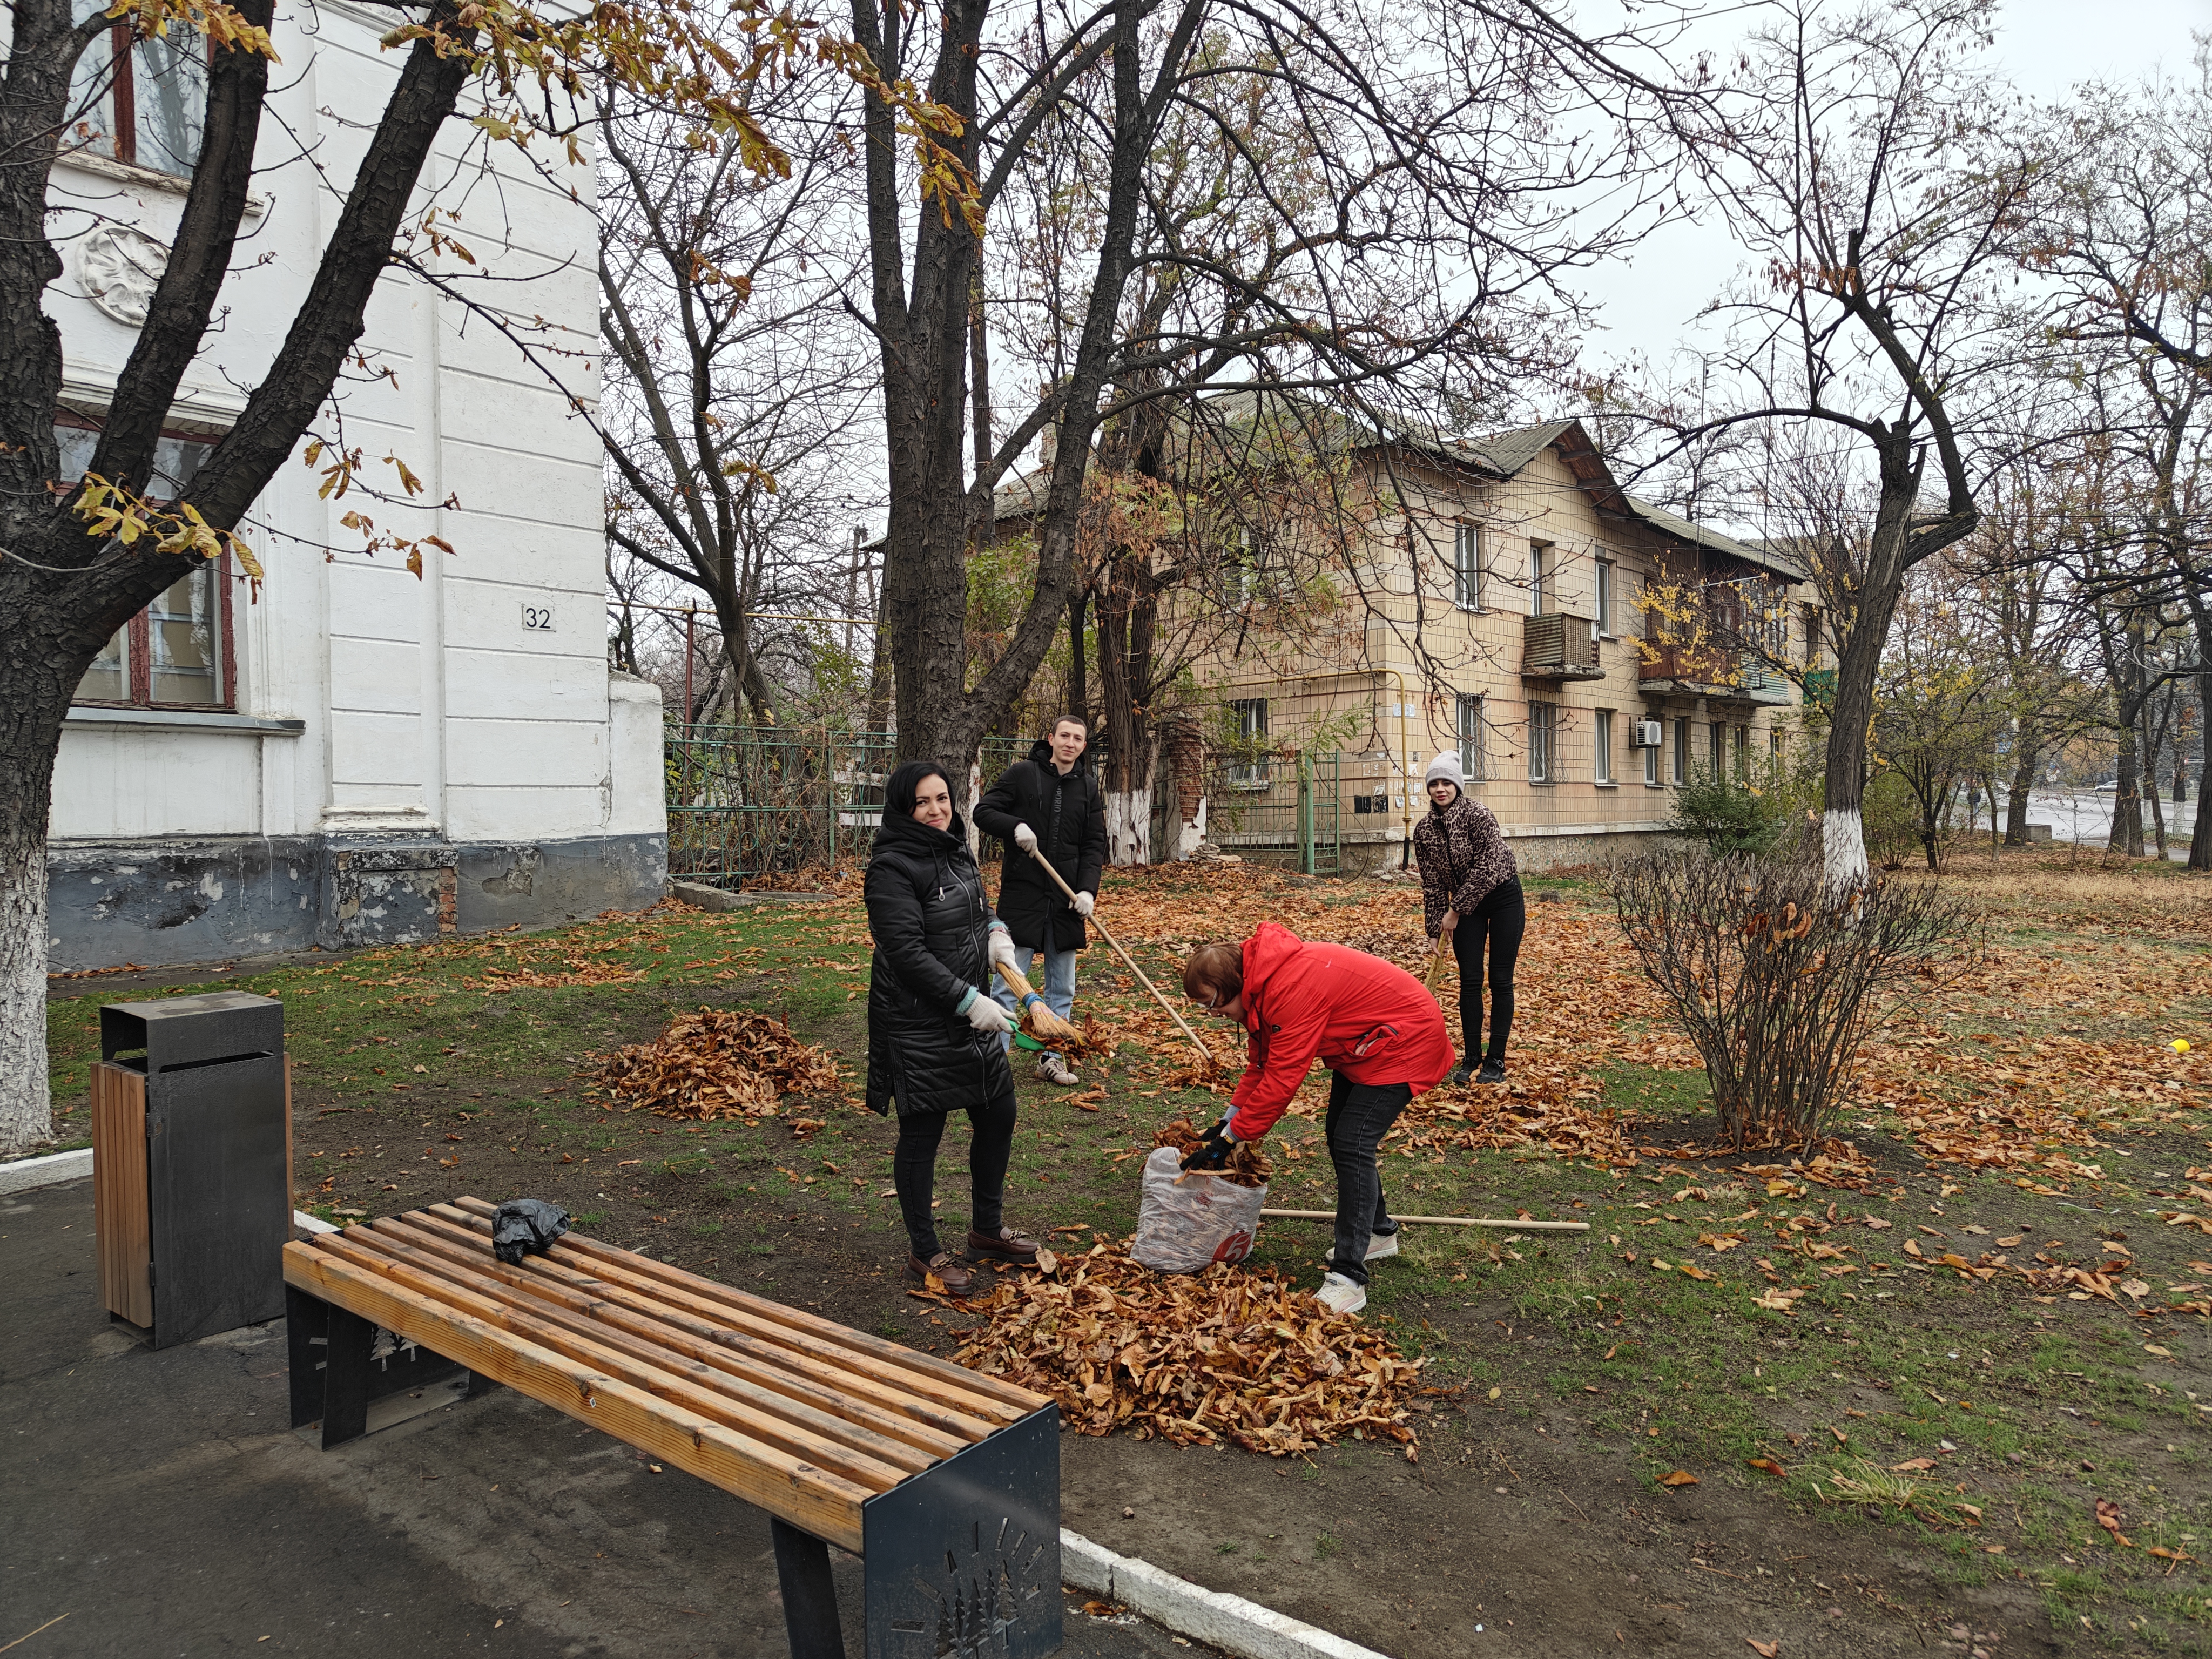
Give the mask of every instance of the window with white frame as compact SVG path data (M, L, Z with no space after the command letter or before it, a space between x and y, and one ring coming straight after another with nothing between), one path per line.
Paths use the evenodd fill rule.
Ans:
M1233 541L1222 550L1219 569L1219 592L1224 606L1239 611L1251 604L1260 594L1260 561L1257 539L1249 527L1240 527Z
M1734 774L1740 779L1748 776L1750 757L1749 727L1737 725L1734 729L1732 751Z
M1709 725L1708 753L1708 769L1711 778L1717 780L1723 776L1725 769L1725 748L1726 727L1723 723L1713 722Z
M1480 610L1484 604L1480 532L1474 525L1462 523L1455 526L1454 546L1455 601L1461 609Z
M1552 590L1556 582L1555 549L1548 543L1531 542L1529 552L1530 615L1547 615L1552 608Z
M1784 740L1782 730L1778 727L1769 730L1770 763L1778 768L1784 759Z
M1457 697L1457 733L1459 757L1463 775L1469 783L1483 781L1486 776L1483 734L1484 699L1480 695L1460 694Z
M1692 741L1692 722L1686 716L1674 720L1672 759L1672 781L1679 786L1688 781L1689 757Z
M1600 558L1595 564L1596 605L1599 633L1610 638L1615 632L1615 586L1616 568L1613 561Z
M205 36L177 24L163 35L138 39L136 15L127 15L98 35L81 55L72 76L69 126L63 135L64 150L84 150L168 175L188 178L197 165L204 124L209 57ZM79 22L108 9L98 0L76 0L73 13Z
M1531 702L1528 706L1528 780L1533 783L1552 782L1557 766L1557 706L1547 702Z
M1656 746L1646 746L1641 750L1643 763L1643 781L1647 787L1658 787L1661 782L1661 751Z
M1615 714L1611 710L1597 710L1594 715L1594 781L1603 785L1615 782L1612 757Z
M1234 700L1231 705L1236 721L1237 734L1249 757L1231 766L1228 781L1232 787L1258 789L1267 787L1271 779L1267 757L1251 752L1263 743L1268 732L1268 703L1266 698Z

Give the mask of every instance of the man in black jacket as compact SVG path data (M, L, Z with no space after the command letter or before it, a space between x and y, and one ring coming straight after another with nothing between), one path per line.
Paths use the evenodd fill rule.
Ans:
M1075 954L1088 942L1085 919L1091 914L1099 885L1107 846L1102 793L1085 758L1088 728L1080 715L1060 715L1048 739L1038 741L1028 760L1014 763L980 799L973 814L977 829L1008 844L997 914L1012 931L1018 969L1027 975L1038 952L1044 957L1044 1001L1061 1018L1071 1018L1075 981ZM1070 1085L1079 1079L1064 1056L1048 1050L1037 1060L1039 1078ZM1050 862L1077 896L1073 906L1039 865L1032 849ZM994 990L1010 1012L1019 1012L1012 993L1002 981Z

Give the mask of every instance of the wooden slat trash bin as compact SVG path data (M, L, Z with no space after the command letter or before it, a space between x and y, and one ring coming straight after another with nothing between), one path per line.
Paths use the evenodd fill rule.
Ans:
M374 1330L549 1405L769 1511L793 1659L842 1659L827 1544L863 1557L868 1659L931 1659L939 1655L1043 1656L1060 1647L1059 1413L1045 1396L572 1232L517 1267L499 1262L491 1249L492 1203L466 1197L286 1245L294 1426L322 1421L325 1449L364 1431Z

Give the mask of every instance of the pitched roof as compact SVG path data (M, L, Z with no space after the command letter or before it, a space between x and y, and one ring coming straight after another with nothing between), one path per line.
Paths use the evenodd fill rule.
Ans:
M1601 514L1635 520L1665 536L1746 564L1794 584L1808 580L1802 563L1778 547L1750 545L1621 489L1580 420L1569 418L1471 439L1446 437L1435 431L1401 423L1382 441L1424 453L1447 465L1468 467L1502 481L1515 477L1547 449L1554 448ZM1042 511L1049 483L1049 468L1041 465L1000 484L994 495L994 513L1000 520L1018 520ZM1379 435L1355 435L1352 428L1333 415L1327 418L1350 448L1374 445ZM1223 403L1248 404L1257 401L1249 393L1224 393Z

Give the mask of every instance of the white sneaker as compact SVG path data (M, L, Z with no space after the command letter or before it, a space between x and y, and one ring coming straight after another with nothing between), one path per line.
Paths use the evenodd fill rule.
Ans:
M1366 1287L1332 1271L1326 1275L1315 1299L1331 1313L1351 1314L1360 1312L1366 1304Z
M1048 1052L1040 1057L1036 1066L1036 1074L1040 1079L1060 1085L1073 1085L1079 1081L1078 1075L1061 1056Z
M1389 1235L1371 1234L1364 1260L1370 1261L1396 1255L1399 1252L1399 1236L1395 1232ZM1325 1253L1325 1260L1334 1261L1334 1249L1332 1245Z

